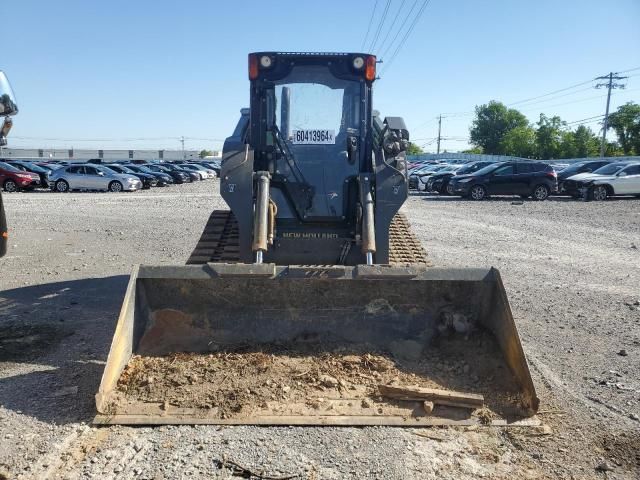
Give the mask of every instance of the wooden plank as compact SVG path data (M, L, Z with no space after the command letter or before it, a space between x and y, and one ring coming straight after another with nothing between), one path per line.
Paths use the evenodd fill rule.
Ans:
M480 408L484 405L484 397L481 395L452 391L435 389L413 386L409 387L405 386L378 385L378 389L381 395L388 398L413 401L422 401L427 400L436 404L449 406L475 409Z

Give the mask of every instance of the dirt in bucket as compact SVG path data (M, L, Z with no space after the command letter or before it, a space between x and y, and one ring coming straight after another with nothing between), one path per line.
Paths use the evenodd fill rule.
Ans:
M487 334L476 334L472 338L454 337L426 348L414 341L409 340L392 344L391 351L374 350L368 345L331 346L326 344L264 345L245 345L215 353L178 353L163 357L145 357L134 355L119 378L113 411L117 412L128 402L144 402L189 409L199 409L216 418L238 418L261 414L300 414L307 410L314 414L324 411L328 413L342 405L346 413L365 410L374 414L384 414L403 406L403 401L381 397L378 385L412 386L444 389L484 395L486 408L482 409L483 416L512 411L519 401L518 391L492 337Z

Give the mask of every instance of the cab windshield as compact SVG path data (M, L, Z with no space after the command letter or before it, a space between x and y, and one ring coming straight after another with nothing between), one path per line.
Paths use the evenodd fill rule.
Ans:
M300 66L293 68L288 76L273 82L273 89L267 93L267 135L272 134L287 142L288 146L296 150L298 146L314 145L321 149L331 150L336 145L344 146L347 136L359 136L360 130L361 87L359 82L335 77L326 66Z

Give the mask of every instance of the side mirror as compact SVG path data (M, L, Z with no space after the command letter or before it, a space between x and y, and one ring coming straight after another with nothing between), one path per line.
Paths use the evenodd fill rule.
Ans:
M627 172L623 171L621 173L620 171L617 175L617 176L622 177L627 176Z
M8 80L4 72L0 71L0 116L3 117L15 115L18 113L18 108L15 97L12 90Z
M99 176L103 176L105 175L104 172L100 171L98 171L97 175Z

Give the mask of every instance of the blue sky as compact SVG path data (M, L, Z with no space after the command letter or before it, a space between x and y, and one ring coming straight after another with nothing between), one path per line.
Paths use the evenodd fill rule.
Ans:
M3 44L0 67L11 79L21 110L9 141L11 146L97 148L179 148L178 136L188 137L186 148L218 148L236 124L240 108L248 105L247 52L260 50L335 51L361 51L375 0L326 0L322 2L237 0L230 2L195 0L115 0L97 2L82 0L22 0L18 2L4 1L0 4ZM465 147L473 107L495 98L509 104L568 87L607 73L640 67L640 0L486 0L431 0L406 42L392 61L378 67L384 76L375 84L374 105L384 115L403 116L418 144L428 143L438 133L435 118L439 113L464 112L443 118L443 136L456 138L442 143L451 152ZM542 111L572 121L604 113L605 92L586 85L516 106L534 122ZM401 11L394 29L401 25L414 0L392 0L373 53L382 54L396 33L386 34L397 12ZM612 108L631 100L640 101L640 69L628 73L627 89L614 92ZM387 0L378 0L371 30L376 31ZM402 31L389 53L403 36ZM370 33L367 48L375 35Z

